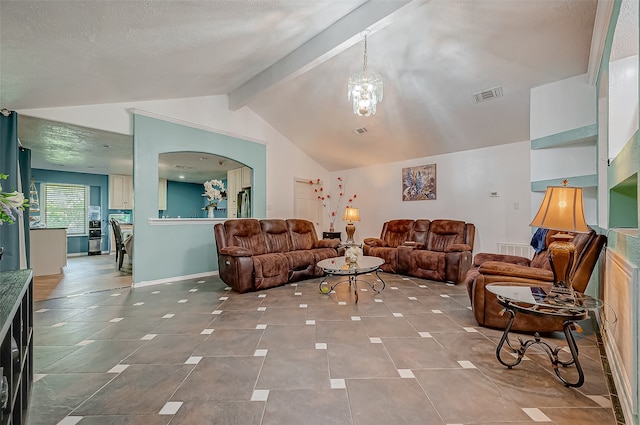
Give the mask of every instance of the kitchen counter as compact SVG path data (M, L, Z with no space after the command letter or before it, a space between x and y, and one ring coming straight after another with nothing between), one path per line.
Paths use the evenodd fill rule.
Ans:
M63 272L62 268L66 266L67 262L67 232L66 228L34 228L30 230L30 265L35 277L36 276L59 274Z

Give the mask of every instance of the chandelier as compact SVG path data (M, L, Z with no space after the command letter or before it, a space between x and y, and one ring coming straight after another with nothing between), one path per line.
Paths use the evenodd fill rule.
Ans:
M354 74L349 78L348 87L348 99L353 101L353 112L359 116L370 116L375 114L377 103L382 101L383 97L383 81L381 76L377 73L368 71L367 66L367 40L368 30L364 34L364 59L362 72Z

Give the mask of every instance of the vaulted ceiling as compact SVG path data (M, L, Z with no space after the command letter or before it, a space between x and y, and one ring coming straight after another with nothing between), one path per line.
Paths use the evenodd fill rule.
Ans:
M331 0L75 1L0 1L0 107L16 110L51 107L228 94L230 109L248 107L330 171L529 140L529 97L531 88L587 72L597 5L597 0ZM32 149L34 166L51 169L63 161L73 143L52 143L42 135L75 137L88 140L76 154L86 156L88 165L92 154L118 162L131 138L25 117L20 119L20 141ZM381 74L384 80L384 99L373 117L356 117L347 98L347 77L361 70L363 59L362 30L371 29L368 39L368 68ZM473 93L500 85L503 96L476 104ZM98 150L102 145L115 143L123 143L123 149ZM103 172L101 164L76 172ZM354 130L366 128L362 135Z

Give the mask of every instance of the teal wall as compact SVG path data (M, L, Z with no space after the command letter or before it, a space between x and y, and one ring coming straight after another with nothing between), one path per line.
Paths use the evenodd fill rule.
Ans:
M101 206L102 224L102 233L101 250L106 252L109 248L107 218L109 213L108 209L108 176L104 175L54 171L33 168L32 175L39 191L41 183L57 183L64 184L85 185L90 187L90 206ZM67 236L67 254L88 253L88 235L86 236ZM44 200L43 194L39 193L39 200L42 209ZM30 213L30 216L35 216L43 214L43 211L36 213Z
M202 184L187 183L172 181L167 181L167 209L159 212L158 217L178 217L187 218L191 217L200 218L206 217L206 212L202 210L205 198L201 196L205 190Z
M607 244L608 248L619 254L633 265L640 266L640 238L629 232L617 230L614 226L618 226L626 228L633 227L637 230L639 219L639 213L637 176L640 171L640 135L638 131L635 133L616 157L611 161L607 174L607 179L609 198L608 209L610 221ZM602 81L602 75L609 75L609 64L616 26L622 4L621 0L615 0L607 36L599 74L598 91L601 84L609 84L609 81ZM603 191L606 188L598 188ZM635 214L635 218L630 216Z
M138 283L181 276L213 272L217 270L217 259L213 231L214 220L205 220L187 223L171 220L164 223L158 219L157 203L158 159L160 153L187 151L209 153L224 156L239 162L253 169L254 178L252 207L254 217L266 217L266 146L233 137L157 119L135 113L133 117L134 193L135 208L134 225L133 283ZM157 220L150 222L150 217Z

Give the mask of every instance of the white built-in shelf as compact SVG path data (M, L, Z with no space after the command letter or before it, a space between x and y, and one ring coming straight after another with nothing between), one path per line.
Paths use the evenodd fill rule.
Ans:
M597 124L589 125L569 130L543 137L531 140L531 149L539 149L550 148L573 144L584 143L596 143L598 131Z
M592 175L587 175L567 177L569 181L569 186L574 187L597 187L598 179L596 174L590 174ZM562 183L565 178L555 178L557 179L552 179L533 181L531 183L531 191L536 192L542 192L546 191L547 186L562 186Z

